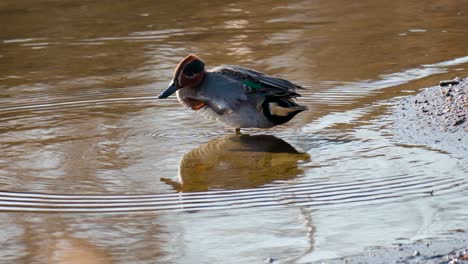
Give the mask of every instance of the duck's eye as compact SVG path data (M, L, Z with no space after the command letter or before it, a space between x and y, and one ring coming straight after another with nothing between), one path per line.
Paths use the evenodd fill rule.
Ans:
M195 75L203 71L204 71L204 64L202 61L198 60L195 60L191 62L184 67L183 74L184 74L190 77Z

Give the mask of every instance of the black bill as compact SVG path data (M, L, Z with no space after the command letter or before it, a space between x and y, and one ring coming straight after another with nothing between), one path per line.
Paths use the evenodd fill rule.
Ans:
M168 88L157 96L159 97L157 98L161 99L169 97L171 95L177 91L178 89L175 83L176 82L172 82Z

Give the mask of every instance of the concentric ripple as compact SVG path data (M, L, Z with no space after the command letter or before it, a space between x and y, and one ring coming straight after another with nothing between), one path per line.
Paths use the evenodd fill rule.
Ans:
M136 97L116 98L88 100L74 101L59 102L39 104L26 105L20 106L16 106L0 108L0 113L4 113L25 110L43 109L54 108L72 108L76 107L93 105L100 104L106 104L119 103L133 101L141 101L154 100L157 98L154 96L148 96L146 97Z
M330 175L327 179L315 180L308 174L308 182L280 184L273 182L265 187L235 190L127 195L78 195L0 191L0 211L41 212L81 212L88 213L111 212L166 211L191 211L220 210L261 207L304 206L315 208L327 208L343 206L352 206L399 201L421 197L439 196L456 193L465 193L468 189L466 180L456 174L449 177L442 175L427 176L427 173L417 174L412 173L389 176L372 177L368 174L362 177L358 175L338 180L340 175ZM346 104L338 99L342 98L350 102L357 97L365 96L392 87L444 71L446 67L462 64L468 62L468 56L442 62L383 76L381 80L335 87L324 92L306 96L305 101L313 102L320 99L339 104ZM153 125L143 131L155 140L173 140L191 142L197 133L199 141L205 138L211 139L223 135L224 131L209 129L204 132L182 126L174 134L174 120L188 117L180 115L176 110L167 110L176 103L172 100L157 101L159 105L166 106L164 116L158 118L159 125L156 130ZM95 106L109 106L113 104L129 104L156 100L155 96L87 99L71 101L49 102L38 104L0 107L0 113L15 114L15 118L19 117L18 113L27 112L35 113L45 110L86 108L91 114ZM314 122L302 126L299 137L318 132L332 125L351 123L355 119L365 115L373 105L348 111L330 114L318 119ZM189 126L199 121L185 120L185 125ZM131 135L141 133L141 128L127 133ZM370 147L365 147L360 150L364 153L369 151ZM359 173L358 169L353 167L354 173ZM133 123L129 123L127 127L133 127ZM342 162L347 157L343 153ZM325 162L322 166L331 166ZM91 133L90 138L97 136ZM171 128L165 125L171 123ZM175 166L177 162L170 161ZM349 96L352 92L356 96ZM345 152L350 150L344 147ZM149 120L147 115L144 120ZM337 93L338 97L332 95Z
M302 206L325 209L338 206L357 206L363 203L386 203L411 199L418 197L441 196L455 192L467 192L468 183L463 179L435 177L428 178L401 175L396 177L350 182L332 182L306 183L287 186L276 186L253 189L213 191L192 193L141 194L137 195L78 195L14 192L0 192L0 210L5 212L10 211L21 212L78 213L157 211L195 211L231 209L261 207Z

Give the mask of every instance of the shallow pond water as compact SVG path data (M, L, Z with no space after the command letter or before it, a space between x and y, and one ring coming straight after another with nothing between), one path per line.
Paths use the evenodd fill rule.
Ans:
M151 1L5 1L0 5L0 263L260 263L269 259L281 263L304 263L355 254L369 248L414 241L421 238L445 237L449 230L468 228L468 167L466 157L434 148L400 142L392 135L390 111L398 99L456 76L468 76L468 5L462 1L301 1L276 1L204 2L180 1L158 3ZM287 124L270 130L247 129L242 136L233 135L232 130L202 118L179 105L175 98L157 100L155 95L167 87L175 64L188 53L199 54L209 67L221 64L237 64L283 77L306 87L299 101L310 108Z

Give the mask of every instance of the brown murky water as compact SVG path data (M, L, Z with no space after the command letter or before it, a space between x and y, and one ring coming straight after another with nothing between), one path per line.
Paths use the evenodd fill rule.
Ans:
M468 2L452 0L422 1L242 1L237 3L213 1L175 1L160 3L152 1L21 1L3 0L0 6L0 263L259 263L271 257L281 263L300 263L355 254L366 248L430 237L443 237L446 230L468 228L468 169L466 158L427 147L403 144L392 138L388 114L395 100L445 79L468 75ZM154 96L167 86L176 63L188 53L196 53L210 65L237 64L284 77L307 87L300 101L311 108L286 125L270 130L250 130L242 137L234 136L219 124L205 120L180 106L175 99L157 100Z

